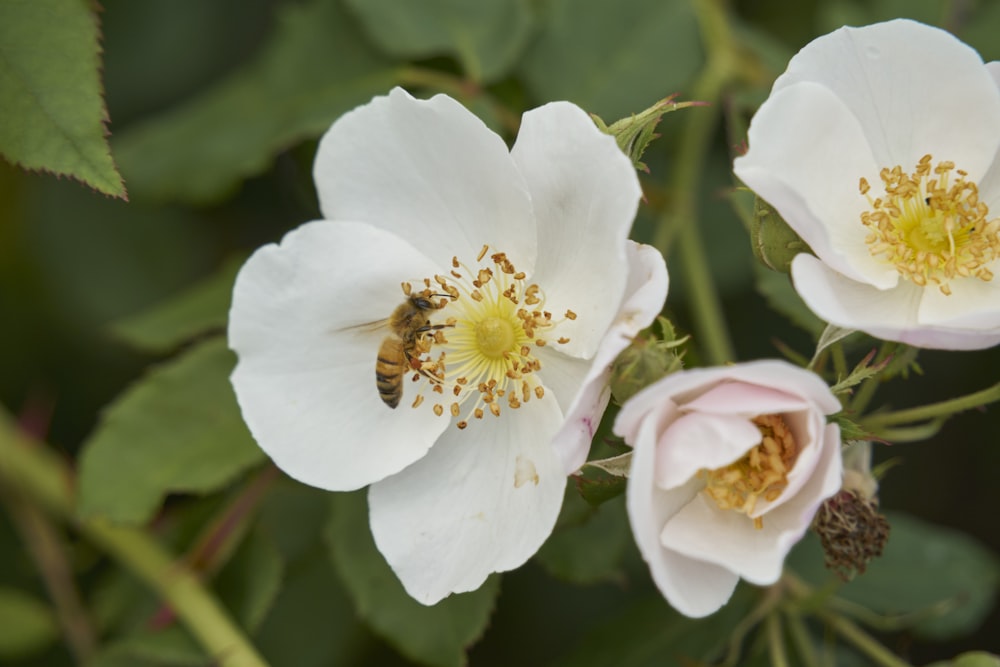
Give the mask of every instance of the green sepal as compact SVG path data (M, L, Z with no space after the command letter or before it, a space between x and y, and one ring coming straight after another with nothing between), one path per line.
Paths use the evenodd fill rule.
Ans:
M852 388L864 381L877 376L885 370L891 361L888 357L874 364L873 365L872 361L877 353L873 350L860 361L846 378L839 380L831 389L832 393L839 395L842 394L850 393Z
M704 103L695 101L675 102L675 94L657 102L645 110L629 117L618 120L609 126L596 114L590 115L600 130L613 136L621 149L631 160L635 168L648 173L648 168L640 159L650 143L659 136L655 131L664 114L692 106L704 106Z
M625 491L632 455L630 451L621 455L601 460L589 461L582 466L580 470L572 475L572 479L580 495L593 506L597 506L616 497Z

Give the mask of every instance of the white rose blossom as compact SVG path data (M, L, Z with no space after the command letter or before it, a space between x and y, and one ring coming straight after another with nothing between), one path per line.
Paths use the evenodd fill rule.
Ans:
M713 613L727 602L740 578L762 586L778 580L787 551L804 535L823 500L837 492L841 485L842 465L838 425L826 423L825 415L839 411L841 405L817 375L783 361L767 360L722 367L687 370L668 375L626 401L616 419L613 431L634 448L627 489L627 509L634 537L657 586L672 606L687 616L700 617Z
M985 64L977 53L947 32L905 19L858 28L842 28L808 44L792 60L749 125L749 152L734 161L737 176L776 209L816 254L798 254L791 267L795 288L816 315L840 327L862 330L877 337L929 348L980 349L1000 343L1000 209L1000 62Z
M490 573L510 570L524 563L550 534L562 502L567 475L583 463L607 400L610 361L660 312L667 293L667 272L659 251L627 240L641 194L634 168L611 137L600 132L585 112L570 103L553 103L526 113L513 149L454 99L441 95L422 102L398 88L339 118L319 143L314 174L324 220L307 223L254 253L237 276L228 333L239 362L231 377L244 418L258 443L283 471L304 483L332 491L369 487L370 525L377 545L411 596L429 605L452 593L477 589ZM404 345L385 325L386 319L403 303L422 304Z

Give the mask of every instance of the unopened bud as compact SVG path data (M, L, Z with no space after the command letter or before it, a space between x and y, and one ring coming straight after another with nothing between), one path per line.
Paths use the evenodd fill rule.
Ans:
M662 336L658 338L651 334L637 336L629 347L619 354L612 366L610 387L614 398L620 405L642 389L663 377L683 368L682 353L675 349L687 342L688 336L677 341L672 325L665 318L659 318Z

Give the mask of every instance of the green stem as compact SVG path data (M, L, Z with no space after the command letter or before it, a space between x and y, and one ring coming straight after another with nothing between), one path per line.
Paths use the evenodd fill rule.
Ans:
M960 397L922 406L885 413L871 415L863 420L862 425L873 432L880 428L925 421L948 417L965 410L981 407L993 402L1000 401L1000 382L991 387Z
M767 617L765 621L769 653L772 667L789 667L788 659L783 639L779 611L773 610Z
M787 611L787 625L789 633L796 648L803 667L820 667L820 659L817 654L815 645L811 638L808 630L801 616L796 609Z
M876 664L882 667L912 667L911 664L899 658L858 626L844 617L828 613L820 613L819 615L834 631L867 656Z
M869 378L863 382L855 393L853 399L850 404L850 411L856 415L862 414L873 398L881 382L880 376L874 376ZM890 342L883 342L881 345L872 365L876 365L891 355L897 344Z
M676 162L679 167L673 170L668 188L674 204L664 211L652 242L665 256L669 255L676 234L678 259L692 306L698 340L708 362L717 365L732 361L735 357L719 296L714 284L697 221L699 185L706 158L719 117L718 103L726 86L735 78L737 71L731 36L725 12L716 0L700 0L695 3L708 58L692 92L693 99L707 103L711 106L694 110L686 115L686 126L680 140Z
M6 415L0 412L0 480L52 515L73 525L86 538L118 560L163 597L213 660L223 667L266 667L266 663L217 601L203 586L192 571L166 551L152 538L140 529L113 525L99 519L80 521L74 516L72 478L67 465L53 452L19 432Z
M10 488L2 488L0 495L6 502L12 521L34 561L54 605L56 617L62 630L67 646L78 664L83 664L93 655L97 646L97 640L89 617L80 597L72 575L63 540L56 527L52 525L47 516L21 494Z

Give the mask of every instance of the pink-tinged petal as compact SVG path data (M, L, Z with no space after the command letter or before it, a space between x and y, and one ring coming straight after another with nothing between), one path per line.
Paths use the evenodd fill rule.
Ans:
M643 390L626 401L616 417L612 432L624 439L630 445L635 447L642 429L654 428L656 433L660 433L671 423L681 415L680 409L674 402L658 393Z
M774 92L753 117L748 133L749 151L734 161L734 171L740 179L777 210L818 256L845 275L883 287L891 287L898 279L897 272L872 258L864 241L868 231L861 223L859 215L868 208L868 201L859 193L859 180L862 176L877 184L880 165L875 161L859 122L828 89L814 83L802 83Z
M404 299L399 282L437 271L433 263L404 241L384 231L363 224L313 222L288 233L280 243L261 247L242 268L235 283L229 326L229 341L239 360L231 379L245 420L259 445L287 474L307 484L331 490L352 490L391 475L422 457L448 423L428 410L390 409L380 400L374 380L377 351L388 331L356 326L387 317Z
M820 459L803 487L794 495L788 488L789 501L761 516L763 526L756 529L753 518L733 511L722 510L707 496L700 494L667 522L661 534L663 545L691 558L717 565L752 583L763 585L774 583L780 577L784 560L792 546L802 538L821 502L838 491L841 484L842 468L837 427L831 424L824 436L825 446L815 447Z
M726 382L740 382L751 385L770 387L781 387L784 393L794 393L815 403L824 414L833 414L841 409L840 403L830 392L828 386L815 374L782 360L760 360L729 366L690 369L667 376L640 392L623 406L622 412L630 412L644 406L648 409L663 401L664 397L677 404L685 406L717 385Z
M526 187L502 139L456 101L441 94L429 100L416 100L399 87L340 117L320 141L313 172L321 207L326 219L364 221L402 237L440 266L447 267L455 254L460 260L471 264L484 244L506 253L521 271L533 271L536 247L535 224Z
M784 558L790 548L808 528L808 524L791 527L780 525L768 515L761 529L755 529L753 519L738 512L719 509L715 502L700 493L696 498L666 524L661 534L662 545L692 559L723 568L734 576L744 578L753 583L764 585L773 583L780 577Z
M977 180L989 166L1000 142L1000 93L977 52L947 32L909 20L901 19L859 28L842 28L811 42L792 59L786 72L774 83L774 93L807 81L827 87L857 118L879 166L911 169L924 154L931 153L936 160L952 160Z
M651 325L662 309L668 290L668 276L663 257L657 249L629 241L627 247L629 262L629 275L622 304L582 378L568 372L559 373L554 379L550 371L555 365L549 357L556 356L545 348L539 351L543 364L541 376L547 387L551 387L559 398L565 414L565 423L553 442L553 446L562 461L567 474L579 468L585 461L595 432L610 397L609 381L611 364L640 331ZM558 365L563 366L569 364L567 360Z
M796 289L813 312L826 321L841 327L858 329L878 338L906 343L917 347L958 350L985 348L1000 343L1000 334L992 330L981 331L951 327L935 327L919 321L918 315L926 290L903 280L895 289L882 291L846 278L830 269L814 257L802 254L796 257L792 264L792 274Z
M642 422L635 434L634 448L626 499L630 525L639 550L649 567L654 582L671 605L686 615L693 617L707 616L717 610L730 598L738 580L736 574L706 562L687 558L676 552L663 548L659 538L663 526L685 506L697 493L702 484L697 480L693 480L683 488L667 491L660 490L654 482L654 463L657 425L655 419Z
M527 182L538 227L538 257L545 257L530 280L538 283L546 295L545 308L560 317L568 308L578 315L577 320L563 323L559 332L572 340L562 347L571 355L589 358L593 356L618 310L629 274L626 240L638 207L641 192L634 168L612 137L598 130L588 115L575 105L559 101L525 113L511 156Z
M426 457L400 473L370 486L369 496L371 529L378 547L412 597L425 604L433 604L452 593L476 590L490 573L506 571L518 567L531 557L550 534L562 503L566 477L549 443L561 420L560 410L553 399L526 402L513 414L471 421L465 431L452 427L445 431Z
M655 481L660 488L671 489L681 486L703 469L713 469L725 466L738 460L750 449L761 442L761 432L747 417L711 413L688 412L683 414L665 428L657 441L655 465Z
M732 381L717 385L685 404L685 408L689 411L740 415L751 418L759 415L774 414L803 409L808 405L802 397L764 386Z

